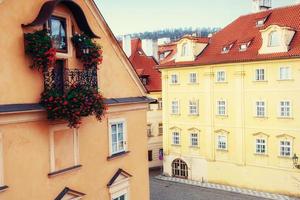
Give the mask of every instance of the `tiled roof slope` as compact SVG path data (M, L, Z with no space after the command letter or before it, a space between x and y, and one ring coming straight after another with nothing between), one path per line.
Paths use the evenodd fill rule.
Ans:
M159 61L161 65L162 64L167 63L171 61L177 53L177 46L176 42L172 42L174 43L164 44L159 46L158 51L159 56L162 53L168 52L168 53L165 58Z
M194 61L188 62L179 62L171 61L158 67L182 66L193 65L198 65L215 64L226 63L241 62L263 60L279 59L295 57L300 57L300 35L298 31L300 30L300 4L273 9L257 13L241 16L217 33L213 35L207 48ZM271 25L277 25L291 28L297 32L290 44L290 49L288 52L265 54L259 54L258 52L262 44L262 40L260 31ZM252 39L251 44L245 52L239 51L239 44L248 40ZM234 42L234 45L228 53L221 53L222 48L226 45ZM265 23L262 27L256 27L257 20L265 17L268 16L268 17Z
M155 66L158 65L157 61L151 56L147 56L144 52L142 48L142 44L141 40L139 38L135 39L131 39L131 55L129 59L139 76L143 75L148 76L148 83L149 84L145 85L146 89L150 92L157 92L161 91L161 73L157 70ZM121 41L119 45L122 45Z

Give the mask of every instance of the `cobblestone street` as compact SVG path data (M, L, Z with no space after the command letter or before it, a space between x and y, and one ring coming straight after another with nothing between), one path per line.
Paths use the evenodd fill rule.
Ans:
M266 200L268 199L254 197L231 192L228 192L219 190L203 188L195 186L188 185L159 180L154 177L160 173L156 171L157 172L150 172L150 182L151 200Z

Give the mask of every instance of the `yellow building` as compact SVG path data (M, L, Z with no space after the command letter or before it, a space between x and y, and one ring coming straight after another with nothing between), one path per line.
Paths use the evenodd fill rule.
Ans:
M162 158L163 153L162 144L163 127L162 122L162 106L161 83L161 73L154 67L158 64L156 59L157 51L157 44L153 40L145 39L142 40L138 38L131 39L130 36L124 36L122 41L122 45L123 49L128 57L140 79L143 84L147 90L147 95L152 101L148 108L147 117L147 125L148 147L148 155L149 167L150 169L157 168L162 166Z
M147 124L146 113L148 109L148 100L145 89L114 37L93 0L28 0L24 1L12 0L0 1L0 69L0 200L52 199L59 200L67 199L140 200L149 200L149 184L147 154ZM98 89L105 98L107 109L100 123L94 116L85 117L91 113L87 108L93 108L94 113L104 106L97 100L102 99L98 93ZM38 103L43 95L50 94L50 90L56 92L43 99L43 107ZM103 63L97 66L101 58L97 55L103 55ZM102 53L96 44L102 45ZM30 66L34 60L35 64L31 70ZM78 116L83 117L79 125ZM77 35L83 31L86 35ZM84 40L86 46L80 46ZM96 103L91 103L90 99L94 99ZM90 59L83 60L83 55ZM53 51L54 47L56 51L56 57ZM24 47L24 37L26 42ZM90 38L95 39L91 42Z
M177 42L177 56L172 60L159 66L162 73L163 113L164 133L164 171L166 175L197 180L230 185L284 194L300 196L300 166L294 156L300 154L300 120L299 115L300 106L299 102L300 80L300 39L299 34L300 4L286 7L268 10L242 16L209 38L197 38L186 36Z

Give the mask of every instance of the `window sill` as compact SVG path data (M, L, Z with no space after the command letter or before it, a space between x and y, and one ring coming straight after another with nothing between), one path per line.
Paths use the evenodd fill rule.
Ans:
M287 159L291 160L293 158L290 156L278 156L278 158L283 159Z
M194 117L198 117L200 115L198 114L190 114L187 116Z
M188 85L199 85L199 83L197 82L193 83L189 82Z
M228 115L218 115L217 113L216 117L219 118L228 118Z
M228 152L228 149L216 149L217 151L224 152Z
M48 176L49 178L54 177L58 175L64 174L70 172L81 168L83 166L81 165L78 165L71 167L60 170L54 172L48 173Z
M226 81L215 81L216 84L228 84L228 82Z
M189 148L194 149L200 149L200 147L198 146L189 146Z
M291 117L282 117L281 116L277 117L278 119L289 120L293 120L295 118Z
M264 116L254 116L254 118L259 119L268 119L268 117Z
M268 154L258 153L254 153L255 157L256 156L269 157L269 155Z
M283 82L290 82L295 80L293 79L279 79L276 81Z
M159 133L158 136L163 136L163 133Z
M181 85L179 83L170 83L171 86Z
M172 112L171 116L180 116L180 114L173 114Z
M171 144L171 146L176 147L181 147L181 145L179 144Z
M121 157L122 157L130 153L130 151L122 151L124 152L117 153L107 157L108 162L110 160L111 160Z
M5 185L3 186L1 186L0 189L0 193L6 191L9 187Z
M252 82L257 83L267 83L269 81L265 80L255 80Z

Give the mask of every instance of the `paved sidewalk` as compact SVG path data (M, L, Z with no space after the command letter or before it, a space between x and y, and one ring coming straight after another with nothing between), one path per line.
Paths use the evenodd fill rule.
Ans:
M246 189L239 188L235 187L217 184L207 183L203 183L199 181L195 181L191 180L176 178L172 177L168 177L160 175L159 175L154 178L161 180L179 183L196 186L203 187L203 188L216 189L231 192L248 195L258 197L275 200L299 200L298 198L294 198L282 195L274 194L270 193L262 192Z

